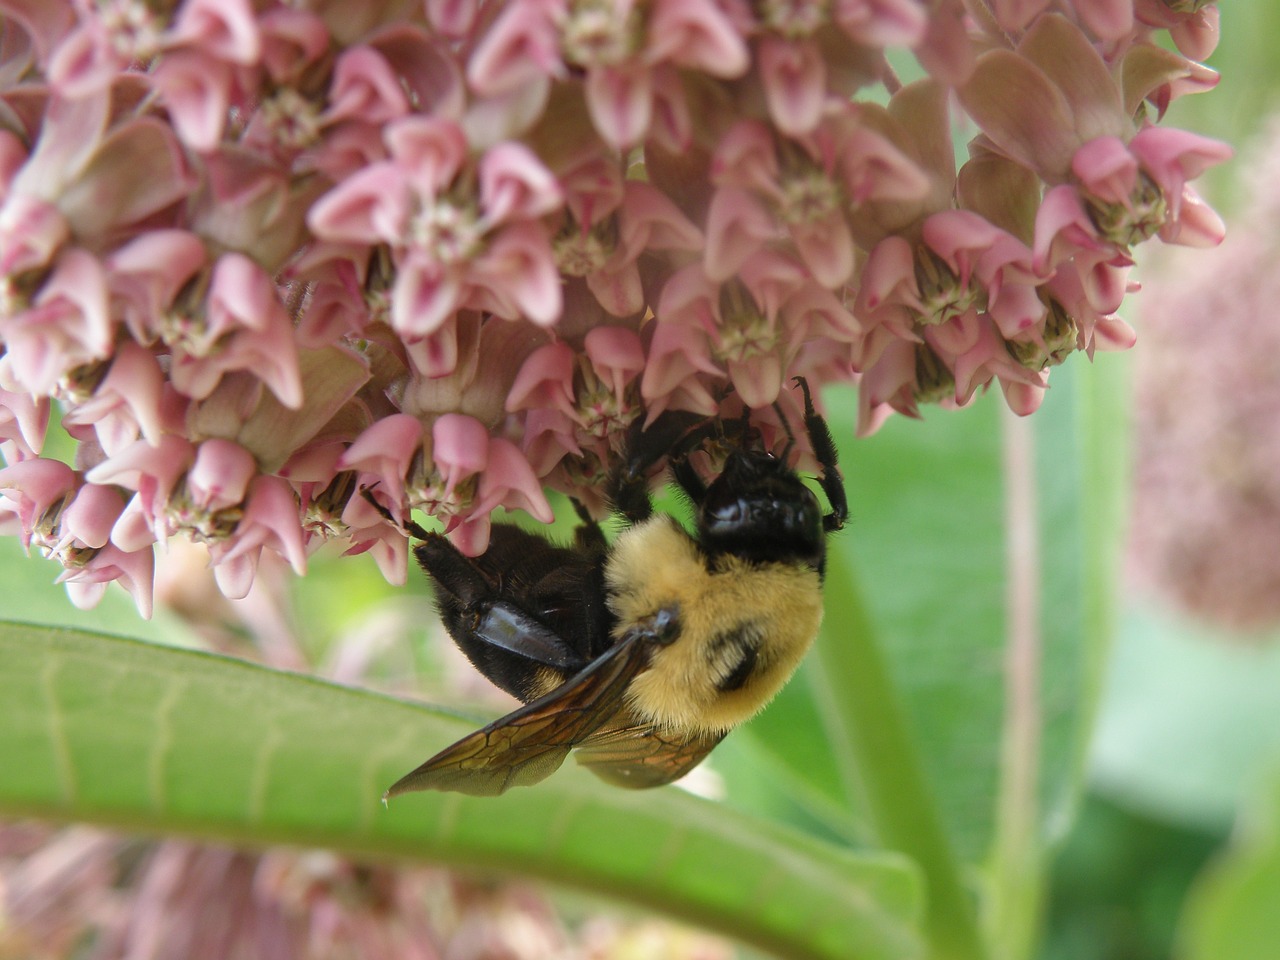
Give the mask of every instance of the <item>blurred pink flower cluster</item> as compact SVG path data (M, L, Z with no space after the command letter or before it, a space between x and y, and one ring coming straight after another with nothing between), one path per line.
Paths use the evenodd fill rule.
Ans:
M1274 321L1275 305L1280 299L1280 277L1275 266L1280 255L1280 117L1273 115L1245 150L1248 160L1241 165L1239 196L1249 198L1232 219L1232 232L1218 249L1205 253L1171 249L1150 262L1153 296L1142 301L1141 322L1152 333L1135 365L1133 494L1129 523L1129 572L1135 585L1245 639L1270 639L1280 619L1280 459L1280 325Z
M1134 333L1114 315L1127 289L1132 245L1153 236L1186 245L1216 244L1223 226L1187 183L1229 153L1223 144L1155 124L1173 97L1213 87L1217 75L1199 63L1216 44L1217 9L1189 0L424 0L420 3L242 0L0 0L0 454L0 528L61 560L73 601L88 606L116 579L149 611L155 548L179 533L207 545L223 592L244 596L265 549L302 571L309 553L330 540L373 555L390 580L405 578L406 536L394 519L418 509L437 518L465 552L484 550L494 507L518 508L549 521L548 487L600 506L600 483L628 425L670 409L736 417L747 406L764 420L797 413L788 378L859 382L860 432L925 403L961 404L995 381L1018 414L1036 409L1053 366L1073 352L1131 345ZM70 464L40 456L53 408L76 446ZM885 55L897 50L919 78L904 84ZM957 160L952 134L976 134Z

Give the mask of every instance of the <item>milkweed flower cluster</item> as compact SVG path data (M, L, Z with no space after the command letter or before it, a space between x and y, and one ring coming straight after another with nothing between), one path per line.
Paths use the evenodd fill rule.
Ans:
M1133 505L1129 520L1129 571L1136 585L1172 600L1201 619L1243 634L1273 633L1280 620L1280 560L1274 547L1280 538L1280 374L1272 347L1280 352L1280 327L1272 319L1280 288L1275 266L1280 248L1280 118L1273 116L1249 150L1239 183L1250 203L1233 220L1231 233L1219 249L1192 257L1192 251L1170 250L1150 262L1154 295L1142 299L1141 324L1153 334L1135 363Z
M309 554L326 541L371 554L392 581L406 576L406 536L398 522L416 509L438 518L464 552L484 550L494 507L518 508L549 521L548 488L600 507L600 483L630 424L672 409L726 417L756 410L766 440L799 408L788 378L859 382L859 432L927 403L962 404L994 382L1018 414L1036 409L1053 366L1073 352L1130 346L1134 332L1116 316L1138 241L1216 244L1224 228L1187 182L1229 154L1225 145L1155 124L1174 97L1213 87L1217 75L1200 63L1217 41L1217 10L1196 0L425 0L421 3L240 0L0 0L0 452L0 527L61 560L72 599L88 606L116 579L149 611L155 548L179 534L207 544L222 591L243 596L265 550L302 570ZM41 456L53 409L77 447L70 464ZM920 78L905 84L886 59L896 49ZM957 159L953 131L977 132Z

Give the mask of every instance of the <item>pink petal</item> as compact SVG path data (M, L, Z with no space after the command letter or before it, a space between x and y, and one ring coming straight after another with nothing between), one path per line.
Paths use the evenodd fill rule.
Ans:
M760 249L762 245L778 236L778 229L771 213L756 197L747 191L731 187L721 187L713 195L707 216L707 228L704 268L708 277L715 282L723 282L736 274L751 255Z
M711 359L706 335L699 329L681 324L659 322L656 327L649 348L649 358L641 382L641 393L648 403L647 417L651 423L658 401L680 390L693 388L694 392L705 392L705 388L693 387L699 374L723 376L722 370Z
M66 571L59 579L66 587L69 599L80 609L92 608L101 599L109 582L118 582L132 596L139 614L143 619L150 619L153 609L154 551L150 545L136 551L125 551L109 544L95 556L88 566L78 571Z
M559 55L559 38L551 18L555 4L528 0L506 5L472 52L467 67L467 81L480 96L493 97L516 90L528 84L544 82L549 78L562 76L565 71Z
M288 560L295 573L302 576L306 569L306 556L297 501L289 484L278 476L257 475L247 496L244 516L237 528L231 548L220 559L230 560L265 546Z
M190 50L178 50L166 55L151 75L161 94L171 121L181 140L196 151L211 151L220 142L228 113L232 80L231 68L227 63Z
M1197 248L1210 248L1218 245L1225 238L1226 226L1222 219L1199 195L1192 187L1186 185L1182 192L1177 220L1165 224L1158 233L1165 242Z
M550 326L559 321L563 305L561 281L546 233L541 226L529 221L510 225L501 231L474 267L471 278L474 282L487 286L501 300L510 299L525 318L540 326Z
M505 406L509 412L546 408L552 408L572 418L575 413L574 381L575 353L566 343L561 342L543 346L532 352L522 365L508 394Z
M781 359L773 354L764 354L742 361L731 360L727 362L729 377L743 403L753 409L764 407L776 401L781 390L784 372Z
M520 509L544 523L553 522L554 515L538 480L523 453L512 442L496 437L489 443L488 464L481 476L478 490L476 513L490 513L497 505L509 509Z
M816 280L824 286L831 288L841 287L850 277L855 265L854 241L847 222L842 215L834 214L819 221L805 224L794 224L789 229L793 240L802 258Z
M1206 170L1231 158L1234 152L1229 144L1179 129L1149 126L1136 133L1128 146L1147 172L1160 184L1171 204L1179 197L1186 182L1197 177Z
M197 450L194 462L187 476L187 485L193 502L198 506L211 512L240 504L245 498L250 481L257 475L257 466L251 454L235 442L215 438L202 443Z
M818 124L825 97L826 68L818 45L811 41L789 41L773 36L765 36L759 43L757 50L761 80L764 87L770 117L781 132L788 136L797 137L809 132Z
M422 448L423 436L422 424L414 417L404 414L390 414L377 420L360 434L339 460L338 469L353 469L373 476L376 483L383 486L390 501L399 505L405 500L404 481L412 461Z
M1076 0L1075 5L1078 14L1091 32L1101 39L1115 41L1126 37L1131 33L1134 23L1134 13L1132 0Z
M51 203L25 194L14 193L9 196L0 212L0 274L11 276L47 265L59 247L69 239L71 230L68 222L59 209Z
M458 483L485 469L489 463L490 441L488 430L476 418L456 413L446 413L438 418L432 426L432 460L435 467L445 481L445 491L442 499L449 499L453 494Z
M109 542L110 534L126 503L115 488L88 483L80 488L71 504L64 511L61 518L61 528L68 534L87 546L100 549Z
M207 299L207 311L210 333L215 337L225 336L241 328L260 331L280 322L288 322L287 314L278 299L274 282L257 264L242 254L231 252L220 257L213 268Z
M652 100L651 75L647 69L632 67L627 69L619 68L597 68L589 72L585 87L588 109L596 130L608 144L616 149L626 150L640 142L648 130L652 116Z
M444 269L426 257L414 255L402 263L392 292L391 313L391 324L397 332L407 337L418 339L434 335L462 304L463 286L457 275Z
M248 0L188 0L180 7L171 38L177 42L191 45L222 60L244 65L255 64L261 55L261 39L254 10Z
M455 122L444 118L415 115L395 121L388 126L384 135L387 146L395 160L397 170L425 197L434 198L451 183L467 159L469 148L465 133Z
M398 77L382 55L367 45L346 49L335 62L329 94L329 106L325 118L332 121L350 118L374 124L382 124L410 113L410 104Z
M584 350L600 378L607 382L616 396L622 396L623 390L645 367L644 350L638 335L628 328L611 326L596 326L585 336Z
M649 63L669 60L682 67L703 71L713 76L724 78L735 78L743 75L750 65L750 55L744 38L725 13L713 0L657 0L650 17L645 55Z
M639 271L634 262L625 260L619 267L606 266L588 275L585 279L587 286L600 304L607 312L616 317L627 317L639 313L645 306L643 288Z
M410 195L403 174L392 163L377 163L359 170L312 204L307 216L307 224L316 235L327 240L371 244L387 241L398 242L405 235L410 211Z
M1072 170L1089 193L1107 202L1129 206L1138 179L1138 161L1119 139L1114 137L1102 137L1090 141L1077 150L1072 159Z
M652 185L643 181L628 179L624 184L622 201L618 216L619 244L629 259L633 259L646 249L698 250L703 246L704 240L702 233L667 195Z
M922 41L931 15L925 6L913 0L835 0L834 18L851 37L862 44L877 47L906 46L913 47Z
M535 219L560 208L564 201L563 193L553 174L547 169L532 150L522 144L508 142L498 144L487 151L479 163L479 192L485 216L491 223L500 223L509 219Z

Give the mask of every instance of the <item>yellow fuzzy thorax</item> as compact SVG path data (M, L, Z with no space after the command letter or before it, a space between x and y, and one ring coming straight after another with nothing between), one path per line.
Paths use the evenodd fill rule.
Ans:
M671 644L655 649L650 668L636 678L626 694L629 704L641 718L667 729L691 733L723 733L754 715L767 704L795 671L817 634L822 614L821 581L816 571L806 565L782 563L751 564L729 555L720 559L714 569L709 569L696 543L671 516L659 516L624 531L615 544L606 571L610 607L618 619L615 640L631 625L663 608L679 607L680 634ZM744 684L736 690L719 690L717 684L733 664L718 662L718 655L729 655L733 648L714 641L734 631L743 631L760 638L755 669Z

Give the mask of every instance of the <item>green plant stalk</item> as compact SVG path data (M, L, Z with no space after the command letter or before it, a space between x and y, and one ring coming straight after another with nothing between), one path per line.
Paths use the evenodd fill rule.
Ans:
M1035 475L1034 437L1030 423L1005 409L1001 415L1004 469L1006 562L1006 612L1004 672L1005 705L1001 747L1000 775L985 920L992 953L1001 960L1029 960L1037 940L1044 896L1043 853L1040 831L1039 773L1043 723L1040 699L1042 637L1039 620L1042 608L1040 600L1041 570Z
M811 672L818 702L836 755L845 759L840 764L847 791L866 810L873 830L884 847L908 855L923 872L926 894L925 934L934 960L981 960L987 955L977 926L975 905L964 883L906 720L905 712L860 595L854 572L834 550L827 569L828 624L817 644L818 669Z

